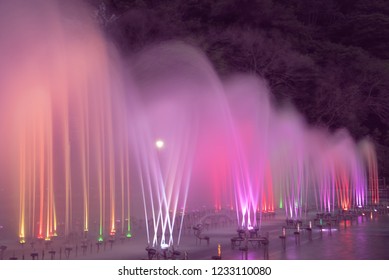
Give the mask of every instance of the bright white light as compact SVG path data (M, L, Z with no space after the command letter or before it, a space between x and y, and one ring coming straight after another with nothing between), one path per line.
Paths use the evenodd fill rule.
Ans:
M326 232L330 231L330 229L324 228L323 227L322 231ZM335 228L331 228L331 231L337 231L337 229Z
M162 149L164 147L164 143L163 140L157 140L155 143L155 144L158 149Z

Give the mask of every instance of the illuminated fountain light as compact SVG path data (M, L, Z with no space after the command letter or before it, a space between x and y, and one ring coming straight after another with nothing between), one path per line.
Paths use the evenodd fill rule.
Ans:
M342 131L337 134L333 146L333 152L332 156L333 160L333 166L335 182L335 188L338 207L344 210L349 210L359 205L363 206L367 204L367 190L368 182L365 175L365 165L363 161L363 155L359 153L359 150L348 134Z
M176 143L185 143L183 149L175 150L164 149L159 151L162 148L153 149L151 145L145 145L147 138L146 134L136 133L141 136L136 144L138 147L138 154L137 154L139 173L138 173L141 186L146 220L150 217L152 220L151 228L147 222L146 226L148 241L154 247L165 244L169 246L175 244L179 245L184 215L178 216L179 209L185 209L191 173L190 166L193 155L188 146L193 144L189 137L190 133L185 132L184 135L176 135L179 137L185 137L185 139L181 139ZM181 219L178 234L176 233L177 219Z
M271 166L274 173L273 185L276 186L275 193L279 196L280 205L284 209L286 217L292 219L301 219L306 212L310 187L311 175L311 168L309 152L307 148L308 144L308 139L305 124L297 113L293 110L289 110L278 116L274 121L275 128L272 135L272 139L270 148L271 154Z
M379 204L379 195L378 176L377 159L374 145L368 140L365 140L361 142L359 147L363 157L366 168L366 175L368 182L368 192L371 199L370 203L374 205Z
M271 119L270 103L268 99L267 92L264 85L260 80L238 77L226 85L226 97L228 102L227 113L227 121L229 132L232 136L230 142L231 149L229 157L231 166L231 175L233 182L233 187L235 194L235 207L239 226L246 228L256 226L260 226L262 218L261 214L263 209L267 209L268 205L272 208L274 204L273 195L272 175L269 168L268 149L269 134L268 130ZM243 95L247 97L244 99L239 98ZM261 110L261 116L257 113Z
M148 243L155 247L165 244L169 246L174 244L179 245L184 215L179 215L180 209L185 214L186 204L191 176L191 170L196 138L196 132L193 128L193 124L186 119L181 117L180 121L173 115L174 122L167 121L161 123L161 117L156 115L153 117L153 111L150 115L139 118L139 122L133 132L138 172L138 178L141 186L144 210L146 221L151 220L151 223L146 223L146 231ZM166 129L164 140L155 140L152 134L166 127L170 127L170 129ZM174 129L171 128L171 123L174 123ZM169 113L164 111L164 116Z
M213 150L214 139L208 137L211 130L209 125L212 121L206 117L213 114L214 104L208 102L214 98L215 91L209 90L208 86L212 87L212 75L216 76L203 54L194 49L179 43L155 45L141 53L134 62L135 81L140 91L138 109L135 113L136 120L133 133L137 171L142 193L143 205L146 220L151 222L146 224L146 234L150 245L157 247L161 244L176 245L180 244L188 199L191 186L199 200L197 201L191 197L191 203L199 206L202 201L206 200L208 195L200 196L199 185L192 181L194 173L198 176L202 176L200 169L208 173L209 162L198 161L199 158L210 158L206 152Z
M84 234L90 230L91 220L99 219L99 229L93 229L95 235L113 234L116 230L115 222L118 208L129 209L129 187L128 134L122 120L127 119L126 110L120 96L123 92L119 76L115 80L115 66L111 59L111 51L98 30L86 15L72 24L68 24L67 13L76 9L80 15L88 13L80 5L76 7L69 5L62 11L54 0L50 2L32 0L37 9L32 10L16 1L1 4L1 9L8 10L11 16L7 21L7 29L3 28L5 19L1 19L0 32L8 37L8 43L0 45L0 52L5 55L4 62L9 65L1 83L1 104L8 104L8 108L1 107L2 114L6 115L9 122L7 127L12 127L3 139L9 148L4 157L18 160L10 163L10 176L16 176L8 179L14 185L19 185L19 209L14 211L19 213L19 237L21 241L35 237L48 240L60 234L67 236L75 230L76 220L82 217L82 226ZM120 203L116 201L120 190L126 199ZM97 192L99 203L90 200ZM29 34L35 35L21 36L20 29ZM6 47L9 42L14 48ZM114 170L120 167L120 173ZM0 127L2 133L5 127Z

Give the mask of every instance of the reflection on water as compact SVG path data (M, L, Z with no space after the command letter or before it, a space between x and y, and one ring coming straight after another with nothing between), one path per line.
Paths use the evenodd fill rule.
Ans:
M330 236L324 234L322 239L315 240L311 243L302 245L301 247L289 246L285 253L279 252L273 254L272 259L298 259L302 260L306 259L341 260L366 260L389 259L389 216L379 216L364 222L360 220L358 225L348 225L346 229L341 223L340 230Z

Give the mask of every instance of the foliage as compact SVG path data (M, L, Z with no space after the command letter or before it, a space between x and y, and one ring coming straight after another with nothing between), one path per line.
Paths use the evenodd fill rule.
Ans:
M267 79L274 95L279 102L293 102L311 123L332 128L346 127L356 139L370 135L382 149L388 149L389 111L389 2L384 0L229 0L222 1L212 0L164 0L90 0L91 4L101 10L101 3L105 4L104 17L104 28L125 55L133 52L151 43L173 39L178 39L190 42L202 48L211 60L217 71L222 75L238 72L254 73ZM381 175L388 175L385 170L381 170Z

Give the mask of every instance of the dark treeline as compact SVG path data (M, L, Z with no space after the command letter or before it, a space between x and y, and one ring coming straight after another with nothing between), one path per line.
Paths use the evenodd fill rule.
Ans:
M183 40L202 49L206 53L221 76L237 72L253 73L266 78L274 96L279 103L292 102L311 124L328 127L332 130L342 127L346 127L356 140L369 135L376 142L381 176L389 176L389 4L388 0L226 0L222 1L210 0L89 0L95 8L98 19L106 31L124 55L133 53L152 43L175 39Z

